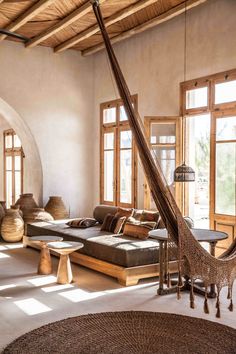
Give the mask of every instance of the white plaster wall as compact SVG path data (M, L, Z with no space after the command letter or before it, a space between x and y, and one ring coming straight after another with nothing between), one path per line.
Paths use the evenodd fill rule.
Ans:
M82 58L79 52L69 51L61 55L53 54L51 49L40 47L32 49L25 49L23 45L5 41L0 44L0 97L10 105L22 118L35 139L41 159L43 172L43 203L47 201L49 195L61 195L70 211L72 216L90 214L93 202L93 140L91 135L93 112L93 58ZM25 192L34 192L34 181L27 186ZM32 167L28 166L29 172Z
M138 93L138 101L139 111L142 117L146 116L179 115L179 83L183 81L184 15L181 15L152 29L114 45L115 51L132 94ZM231 69L236 68L236 0L208 0L207 2L188 12L187 19L187 80ZM99 104L112 99L119 98L113 86L104 51L94 54L95 62L95 81L94 108L95 112L94 119L94 139L96 143L94 147L95 174L94 183L94 204L99 202L99 181L97 177L99 170ZM139 168L138 184L139 184L138 206L143 207L143 174Z

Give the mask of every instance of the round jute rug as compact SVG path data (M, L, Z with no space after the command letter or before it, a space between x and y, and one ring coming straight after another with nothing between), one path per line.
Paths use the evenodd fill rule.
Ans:
M184 354L190 353L199 354L231 354L236 353L236 331L232 328L212 322L196 318L179 315L165 313L143 312L129 311L131 312L117 312L94 314L90 314L67 319L43 326L20 337L13 342L4 350L3 354L12 353L29 354L54 353L79 354L110 353L117 354L138 353L142 354L152 353L169 354L173 353Z

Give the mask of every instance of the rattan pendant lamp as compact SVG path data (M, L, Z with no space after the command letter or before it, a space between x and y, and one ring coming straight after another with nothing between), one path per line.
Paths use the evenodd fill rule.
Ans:
M182 143L183 159L183 163L175 169L174 174L174 181L177 182L194 182L195 180L195 173L193 169L185 163L185 140L184 131L185 133L184 126L184 118L183 116L182 123ZM184 81L186 81L186 68L187 48L187 0L185 0L184 24Z

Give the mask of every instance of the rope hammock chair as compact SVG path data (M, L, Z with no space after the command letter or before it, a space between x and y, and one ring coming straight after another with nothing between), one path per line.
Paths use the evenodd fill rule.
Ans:
M155 203L167 230L171 240L177 246L179 262L178 299L180 296L180 289L182 285L182 276L188 276L191 282L190 301L190 306L194 308L194 300L193 287L195 280L199 279L204 283L205 289L205 294L204 309L205 313L209 313L207 298L207 289L212 284L216 285L217 292L216 305L217 311L216 316L220 318L220 292L223 287L228 286L229 311L233 311L232 290L234 281L236 277L236 239L225 253L218 258L211 256L200 244L194 237L185 222L183 217L171 192L159 165L154 159L151 153L141 118L135 111L133 107L129 90L112 47L108 34L105 27L99 4L99 0L91 0L94 12L103 37L109 60L119 93L122 99L128 119L146 177Z

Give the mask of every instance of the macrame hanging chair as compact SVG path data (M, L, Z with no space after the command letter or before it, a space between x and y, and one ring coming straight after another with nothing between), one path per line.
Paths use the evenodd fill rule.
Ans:
M204 308L205 313L209 313L207 301L207 289L211 284L215 284L217 289L216 308L217 308L216 316L220 318L220 300L219 298L222 287L228 286L229 311L233 311L232 290L234 281L236 277L236 239L225 253L218 258L213 257L204 249L194 237L186 224L162 172L159 164L154 159L151 153L149 145L142 122L138 113L134 111L129 90L115 55L107 32L105 27L98 0L91 0L93 8L105 45L112 70L120 96L123 101L124 106L144 170L154 201L168 232L171 240L178 247L179 263L179 276L178 289L180 289L182 282L182 275L187 276L191 281L190 303L193 308L194 304L193 284L196 279L203 281L206 291L205 295Z

